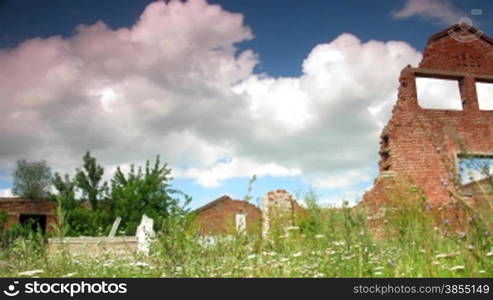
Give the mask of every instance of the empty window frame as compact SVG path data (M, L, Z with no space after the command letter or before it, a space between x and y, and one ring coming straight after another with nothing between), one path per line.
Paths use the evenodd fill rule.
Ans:
M479 181L492 175L493 167L493 155L458 155L458 174L460 179L460 183L463 185L476 181Z
M454 110L462 110L462 103L459 86L459 81L454 79L441 79L422 77L416 77L416 83L417 97L419 106L425 109Z
M493 110L493 83L485 82L476 82L476 88L477 98L480 111L481 110L489 110L489 111Z

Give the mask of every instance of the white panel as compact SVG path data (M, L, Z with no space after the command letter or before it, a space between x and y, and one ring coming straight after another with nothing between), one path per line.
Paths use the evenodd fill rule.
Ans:
M237 213L236 216L236 229L238 233L242 233L245 232L246 228L246 215L243 213Z

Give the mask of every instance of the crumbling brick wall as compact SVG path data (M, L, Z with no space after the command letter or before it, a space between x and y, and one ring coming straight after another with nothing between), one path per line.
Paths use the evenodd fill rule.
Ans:
M442 206L456 201L453 195L460 193L460 185L458 181L457 159L463 153L487 155L493 154L493 111L481 111L478 105L475 81L493 82L493 41L473 28L464 28L456 25L430 37L418 68L407 66L402 70L399 80L398 98L392 112L392 117L382 132L380 138L380 151L379 174L372 189L364 195L363 204L378 205L388 200L389 187L396 184L411 184L418 187L432 206ZM426 109L421 108L418 103L416 85L416 77L426 77L458 80L463 109L461 111Z
M262 232L265 237L271 229L272 225L271 222L276 222L280 224L284 227L288 227L296 225L296 217L304 210L296 201L289 192L283 189L276 189L278 190L269 191L262 199Z

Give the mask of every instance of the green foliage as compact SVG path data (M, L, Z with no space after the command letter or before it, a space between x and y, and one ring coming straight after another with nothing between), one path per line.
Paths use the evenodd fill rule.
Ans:
M98 210L99 201L103 196L104 193L107 192L108 187L106 182L102 182L104 172L104 168L102 166L98 165L95 158L91 156L88 150L83 157L83 169L77 169L76 172L75 180L77 187L81 189L83 196L83 200L89 202L94 210Z
M3 211L0 211L0 231L2 231L4 226L6 223L8 219L8 215L7 212Z
M58 193L55 198L61 207L64 211L71 211L75 209L79 204L75 197L76 189L76 182L72 180L68 174L65 174L64 178L62 178L59 173L55 173L52 179L53 186L55 187Z
M92 210L84 208L79 207L71 211L68 218L68 225L69 229L67 235L72 236L104 236L108 234L114 219L112 218L111 213L107 210Z
M51 171L45 161L33 162L28 162L25 160L19 160L13 173L13 186L12 190L13 194L22 197L34 199L41 199L49 197L49 189L51 185Z
M156 228L161 228L163 221L169 217L186 213L184 207L190 202L190 198L185 195L185 202L183 206L180 205L180 199L170 196L174 194L182 194L181 192L171 189L169 185L171 169L167 168L166 164L161 165L158 155L152 168L147 160L144 170L140 167L136 169L134 165L131 166L130 172L126 175L118 168L111 182L111 203L114 208L113 217L119 216L123 218L121 226L128 234L134 234L142 216L144 214L154 219Z
M313 190L309 190L304 197L304 201L307 208L307 213L305 217L301 220L300 225L301 230L306 233L312 233L316 232L323 222L322 217L322 211L317 202L317 196Z
M192 199L181 192L170 188L170 170L166 164L161 164L158 156L152 167L148 160L144 168L132 165L130 172L126 174L118 167L111 181L111 185L109 188L106 182L101 183L104 169L96 163L96 159L87 152L83 158L84 164L83 169L77 169L74 181L67 174L63 177L57 173L53 176L53 182L58 194L54 197L58 204L57 214L62 216L64 222L55 231L59 234L71 236L96 236L107 235L115 218L119 216L123 219L119 227L128 235L134 235L143 213L154 219L156 229L162 228L164 221L171 216L178 217L188 213L187 207ZM77 189L82 191L83 201L75 199ZM91 209L84 207L81 203L86 200L91 203ZM183 204L179 197L184 198Z
M32 223L29 222L25 224L19 224L21 223L11 225L7 230L0 232L0 248L8 249L11 248L18 239L27 240L31 241L32 247L38 251L42 251L44 248L44 237L41 230L32 231Z

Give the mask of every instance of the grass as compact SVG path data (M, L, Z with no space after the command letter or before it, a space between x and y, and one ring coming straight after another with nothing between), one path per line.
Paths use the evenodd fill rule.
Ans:
M0 276L5 277L218 277L493 277L493 241L488 229L490 225L484 218L477 218L469 212L467 226L456 228L437 219L434 211L427 209L423 202L414 201L397 208L394 203L375 222L374 217L358 207L326 208L318 207L313 199L307 199L308 207L298 227L274 231L269 239L263 239L258 235L241 235L219 238L215 245L204 245L194 229L179 220L169 223L165 234L161 234L153 245L150 255L123 254L108 251L93 255L76 255L63 251L56 254L48 254L40 236L33 234L27 237L16 239L10 247L0 250ZM309 194L307 198L313 198L313 194Z

